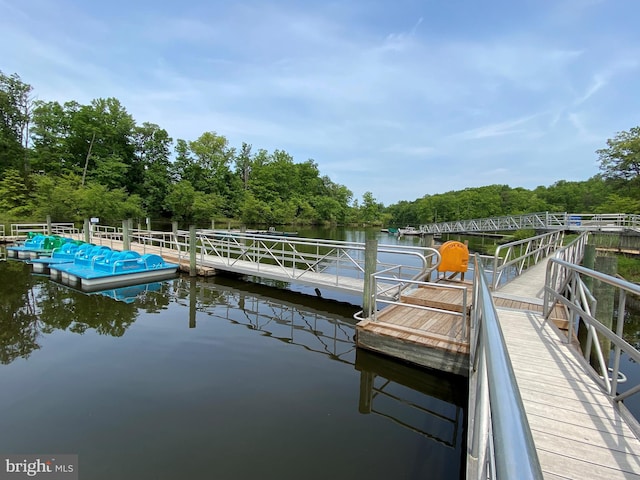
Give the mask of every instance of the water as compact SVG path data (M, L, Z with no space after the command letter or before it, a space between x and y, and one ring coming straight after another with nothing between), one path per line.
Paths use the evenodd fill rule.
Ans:
M103 479L313 479L464 478L466 381L393 361L355 349L353 313L360 308L350 303L324 300L292 291L218 277L208 280L181 278L140 288L86 295L33 275L23 262L0 262L0 414L0 453L70 453L80 455L80 478Z

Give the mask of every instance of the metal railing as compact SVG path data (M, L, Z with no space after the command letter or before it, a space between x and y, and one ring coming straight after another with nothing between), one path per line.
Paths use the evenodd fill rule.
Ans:
M54 235L73 237L80 235L81 230L75 227L73 223L51 223L51 234Z
M505 283L520 275L525 269L534 265L552 253L561 248L564 238L564 232L559 230L525 239L512 242L499 246L496 250L494 257L494 263L491 287L494 291L501 283Z
M471 324L468 444L467 479L543 479L538 457L508 354L489 287L482 267L476 260L474 272L473 309Z
M231 271L241 270L244 262L250 262L255 268L255 275L273 272L275 267L280 275L291 280L302 280L314 273L320 273L333 276L335 286L339 285L341 277L364 279L364 262L365 244L363 243L252 234L205 230L196 232L196 245L198 262L205 265L214 258L219 269L221 263ZM426 278L437 266L440 260L439 252L434 248L393 245L378 245L377 271L384 271L390 276L397 279L410 280ZM181 258L187 259L189 255L189 232L179 230L175 235L175 246Z
M196 249L196 260L198 264L240 273L287 281L299 281L313 283L313 274L319 273L333 277L333 285L339 289L342 277L364 279L364 263L365 244L361 243L235 232L220 230L196 230L195 245L191 245L190 232L183 230L171 232L131 229L127 231L130 241L146 252L174 256L178 262L189 262L191 247ZM428 278L440 262L439 251L428 247L393 245L379 245L377 251L377 263L376 272L384 271L391 278L402 280L412 280ZM92 225L92 242L101 245L120 246L126 236L121 228ZM391 291L389 286L380 285L379 295Z
M461 320L461 330L463 339L468 339L468 315L467 315L469 303L466 286L453 285L422 281L408 280L403 280L386 276L386 272L379 272L371 277L372 286L371 291L373 300L371 305L397 305L412 309L449 314L450 315L459 316ZM461 299L461 311L459 312L405 302L402 302L401 293L405 292L409 292L411 288L418 288L421 286L427 286L432 288L457 292ZM372 322L378 322L378 308L374 308L369 317ZM362 320L366 312L360 312L355 315L358 320ZM389 292L395 290L395 295L389 295Z
M168 231L159 231L139 229L128 229L126 236L122 227L115 227L96 224L91 226L90 241L95 244L108 246L113 249L122 247L126 237L132 246L136 245L136 250L143 254L148 253L152 253L160 255L173 254L178 258L184 255L186 250L175 233Z
M553 257L574 264L579 264L583 261L586 245L590 240L591 236L590 232L583 232L569 243L556 250Z
M13 237L18 237L27 236L28 233L37 233L47 235L64 235L73 232L77 233L80 231L75 228L73 223L22 223L18 224L10 224L10 235Z
M548 262L544 293L544 314L548 319L556 303L564 305L569 313L569 320L567 342L571 342L580 323L584 324L588 333L583 353L587 361L594 353L599 371L589 372L611 398L613 402L619 402L640 391L640 383L621 394L617 393L620 374L620 358L623 353L636 363L640 363L640 352L623 339L624 321L627 310L627 299L631 294L640 298L640 286L627 281L589 269L559 258L553 258ZM617 314L615 322L615 330L604 325L595 317L598 300L589 289L584 280L588 278L611 286L617 294ZM604 354L599 341L604 338L613 345L613 355Z
M626 229L636 230L640 229L640 215L635 215L619 213L605 214L588 214L557 212L537 212L520 215L511 215L488 218L452 221L420 225L420 231L426 234L445 233L480 232L509 231L524 229L553 230L587 230L618 231Z

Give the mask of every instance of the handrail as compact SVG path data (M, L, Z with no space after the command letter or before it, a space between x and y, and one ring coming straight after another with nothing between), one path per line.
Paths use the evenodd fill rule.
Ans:
M280 280L314 283L314 274L320 273L333 276L330 287L340 289L344 287L340 280L345 277L364 279L365 243L248 233L209 229L196 231L195 251L198 264L259 276L263 274ZM435 248L403 245L378 245L377 273L384 272L395 279L403 280L421 280L430 276L440 262L440 254ZM172 251L167 254L176 256L179 262L190 262L190 232L183 230L172 232L131 229L128 237L146 252L161 254L165 248ZM124 232L120 229L92 224L92 243L101 244L124 240ZM382 285L380 294L391 291L388 286ZM247 262L254 265L249 269Z
M73 223L51 223L51 234L55 235L66 236L75 236L80 234L80 229L76 228Z
M593 377L614 402L619 402L640 391L640 383L621 394L617 394L617 386L620 373L620 359L623 352L636 363L640 363L640 352L624 340L624 320L626 312L626 300L629 295L640 296L640 285L571 263L559 258L551 258L548 263L544 290L544 315L548 318L555 304L560 303L568 309L570 315L566 342L570 343L578 322L583 321L589 334L583 354L586 361L590 358L593 345L600 372L590 371ZM596 299L585 284L583 277L588 277L613 287L618 291L616 327L615 332L601 323L595 316ZM603 354L598 340L602 337L608 339L614 347L613 356Z
M258 272L263 270L262 264L278 267L282 275L293 280L302 280L315 273L323 273L335 276L335 285L338 286L340 277L364 278L364 243L294 237L240 233L224 231L198 230L196 234L197 240L197 254L202 264L206 264L207 257L214 257L230 268L238 268L243 260L256 264ZM407 280L423 279L429 276L439 263L439 252L434 248L398 245L378 245L377 271L392 271L395 278ZM188 255L189 232L179 230L175 235L175 246L180 252L180 257ZM386 260L387 256L401 256L406 262L400 262L396 259Z
M383 272L379 272L371 277L372 286L371 290L372 294L372 305L382 304L387 305L398 305L412 309L446 313L451 315L460 316L462 321L462 338L467 339L467 314L469 302L467 296L467 288L463 286L443 284L437 283L413 280L406 280L384 276ZM401 301L400 295L406 288L424 286L452 291L456 291L462 296L461 312L456 312L439 308L420 305ZM378 312L375 308L369 319L374 322L378 321ZM392 300L388 300L389 295L383 295L392 289L397 289L397 294L392 296ZM365 312L358 312L353 316L358 320L362 320ZM387 288L382 288L378 285L383 285Z
M543 479L542 471L513 371L488 284L481 264L475 259L473 299L474 303L470 352L470 376L468 444L472 461L468 462L467 479Z
M76 234L78 232L73 223L68 222L66 223L27 223L11 224L10 227L11 236L15 237L26 236L29 232L45 234L45 235L64 234L72 231ZM4 226L2 226L2 227L4 231Z
M553 232L547 233L501 245L497 248L494 257L494 263L492 281L491 286L493 290L497 289L501 281L503 283L512 279L506 278L506 273L513 273L514 276L518 276L526 269L536 264L553 252L561 248L564 237L564 232L559 230Z
M550 230L566 230L583 231L587 230L616 231L627 229L638 229L640 225L640 215L619 213L603 214L569 213L565 212L536 212L520 215L507 215L495 217L425 224L419 227L420 231L424 234L505 231L525 229Z

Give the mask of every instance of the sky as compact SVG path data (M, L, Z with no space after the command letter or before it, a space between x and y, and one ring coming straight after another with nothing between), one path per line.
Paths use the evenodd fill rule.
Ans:
M640 125L640 1L634 0L361 0L325 1L113 0L105 2L70 0L0 0L0 70L7 75L17 73L39 100L87 104L97 98L116 97L139 125L149 121L165 129L173 139L194 140L208 130L224 136L238 150L244 141L256 150L286 150L298 163L313 159L322 174L349 188L359 200L366 191L386 205L449 191L494 184L531 189L561 180L584 181L600 172L597 151L618 133Z

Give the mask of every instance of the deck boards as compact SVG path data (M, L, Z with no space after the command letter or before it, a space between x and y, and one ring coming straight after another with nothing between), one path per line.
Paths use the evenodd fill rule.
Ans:
M607 397L586 372L580 360L570 346L563 342L561 334L539 314L525 311L516 311L499 308L498 315L538 454L545 477L554 478L640 478L640 442Z
M455 281L441 281L443 286L431 285L421 286L403 295L401 299L403 305L391 305L378 312L374 321L365 320L356 325L356 336L358 346L413 362L419 365L467 376L468 372L468 358L469 350L468 333L463 336L463 289L446 288L447 284L462 286L467 290L467 314L465 318L467 333L471 294L471 283Z
M498 316L545 478L605 479L640 478L640 442L619 412L585 369L584 362L555 325L567 322L566 310L561 306L555 305L549 321L542 317L542 288L546 266L544 262L518 278L518 282L512 285L508 284L494 293Z
M456 312L463 312L463 299L464 291L459 289L444 288L435 284L431 285L423 285L402 296L401 301L412 304L444 309ZM471 285L467 284L460 284L457 281L456 285L464 286L467 291L467 311L470 311L470 301L471 297L470 292ZM455 285L452 282L442 282L442 285Z

